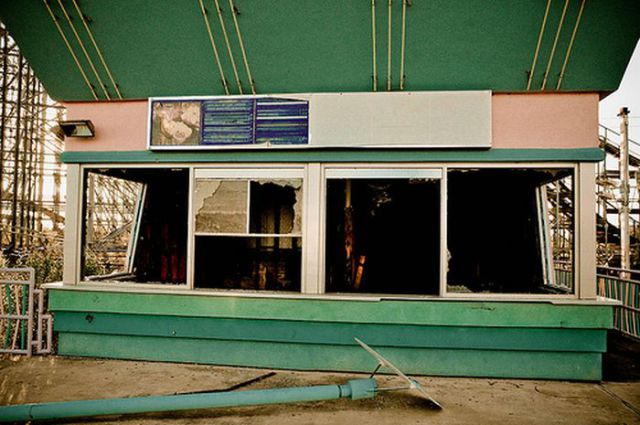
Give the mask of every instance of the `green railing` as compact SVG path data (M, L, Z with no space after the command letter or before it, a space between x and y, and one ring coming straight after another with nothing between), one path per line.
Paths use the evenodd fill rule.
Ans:
M12 269L0 268L0 353L23 354L31 355L32 351L33 319L33 304L34 270L30 268L16 268Z
M601 296L621 301L622 304L614 309L614 328L624 333L634 337L640 339L640 279L640 271L623 269L608 267L598 267L597 279L598 283L598 294Z

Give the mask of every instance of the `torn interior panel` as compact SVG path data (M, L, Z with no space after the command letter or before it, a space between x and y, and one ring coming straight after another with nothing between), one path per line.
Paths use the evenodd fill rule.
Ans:
M194 193L195 227L195 232L212 233L247 233L247 193L248 187L246 181L212 180L196 180Z

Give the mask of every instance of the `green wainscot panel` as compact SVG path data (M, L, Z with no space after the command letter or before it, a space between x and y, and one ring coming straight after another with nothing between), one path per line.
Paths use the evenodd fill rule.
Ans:
M275 320L235 319L95 313L68 312L58 311L55 316L55 331L65 333L90 333L95 334L204 339L334 345L355 345L354 336L372 345L390 347L439 348L527 351L606 352L606 329L581 329L482 327L393 325L354 323L285 321Z
M305 370L355 371L370 372L376 367L376 361L360 347L339 345L319 345L240 341L229 341L194 339L61 333L59 337L59 354L64 355L159 361L192 362L209 364ZM394 347L375 347L406 373L431 375L578 380L601 380L601 353L575 353L510 351L399 348Z
M225 296L156 294L49 289L49 309L55 312L59 311L203 317L332 322L448 326L521 327L546 328L550 327L596 329L608 329L612 327L612 306L600 305L554 304L550 302L495 302L491 301L395 300L367 301L345 300L325 300L298 298L258 298Z

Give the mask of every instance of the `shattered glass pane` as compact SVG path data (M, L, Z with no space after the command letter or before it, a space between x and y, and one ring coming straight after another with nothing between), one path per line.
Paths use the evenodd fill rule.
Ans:
M196 181L193 199L194 210L196 211L195 222L195 231L213 233L247 233L247 181L234 181L205 179Z
M299 234L301 230L302 198L302 180L298 179L286 180L259 180L251 182L250 221L250 233L257 234Z

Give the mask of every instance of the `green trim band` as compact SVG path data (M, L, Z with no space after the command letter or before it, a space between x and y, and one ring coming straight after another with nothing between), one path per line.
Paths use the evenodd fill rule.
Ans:
M198 163L243 162L247 163L270 162L300 163L309 162L376 162L380 163L391 162L517 162L570 161L597 162L604 159L604 152L598 148L556 149L499 149L477 150L390 149L308 149L249 150L233 151L228 150L210 151L183 151L159 152L146 150L142 151L64 152L61 156L62 162L90 164L95 163Z
M49 310L56 312L60 311L175 316L229 318L238 319L283 320L314 322L368 323L411 325L558 328L608 329L612 327L613 306L556 305L549 303L525 303L476 301L420 301L384 300L376 302L369 301L292 299L156 294L138 294L122 292L104 292L49 289Z

